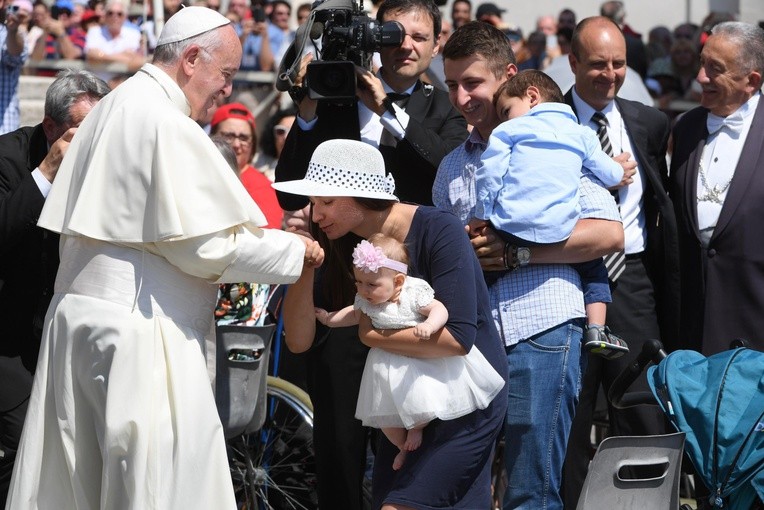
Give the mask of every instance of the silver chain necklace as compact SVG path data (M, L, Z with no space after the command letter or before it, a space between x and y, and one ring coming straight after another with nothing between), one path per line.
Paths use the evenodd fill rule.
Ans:
M707 178L704 168L703 163L705 152L705 146L703 152L701 155L699 165L699 173L701 184L706 191L706 193L698 197L698 202L712 202L723 206L724 195L731 183L732 177L723 185L717 185L709 186Z

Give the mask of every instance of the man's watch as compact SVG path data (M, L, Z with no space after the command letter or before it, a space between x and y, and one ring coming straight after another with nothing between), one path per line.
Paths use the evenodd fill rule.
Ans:
M530 247L518 247L514 246L513 249L513 267L523 267L528 265L530 261L531 256Z

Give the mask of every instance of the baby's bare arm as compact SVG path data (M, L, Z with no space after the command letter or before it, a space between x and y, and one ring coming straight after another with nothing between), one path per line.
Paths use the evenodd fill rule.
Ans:
M327 310L317 307L314 309L317 320L328 327L345 327L359 324L359 317L360 311L355 310L353 306L349 306L334 312L328 312Z

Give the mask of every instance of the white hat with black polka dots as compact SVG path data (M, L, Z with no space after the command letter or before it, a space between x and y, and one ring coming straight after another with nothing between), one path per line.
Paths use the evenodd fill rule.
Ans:
M384 160L379 150L366 143L354 140L336 139L324 142L316 148L311 158L305 178L298 180L279 182L272 185L276 190L297 195L368 198L399 201L394 194L395 186L393 176L385 174Z

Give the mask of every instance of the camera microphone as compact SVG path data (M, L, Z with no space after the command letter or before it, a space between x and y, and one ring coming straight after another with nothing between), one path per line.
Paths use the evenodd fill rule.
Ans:
M311 27L309 36L313 40L317 39L323 35L324 31L324 24L321 22L315 22Z

